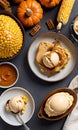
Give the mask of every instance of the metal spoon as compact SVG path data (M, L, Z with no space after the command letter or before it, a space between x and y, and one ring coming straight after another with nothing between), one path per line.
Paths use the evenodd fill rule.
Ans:
M15 116L18 121L24 126L25 130L30 130L30 129L24 122L21 117L19 112L17 113L13 113L15 112L9 111L11 112L13 116ZM9 99L6 104L7 105L9 101Z
M25 130L30 130L30 129L24 122L21 117L19 113L15 115L18 117L18 118L21 124L24 126Z

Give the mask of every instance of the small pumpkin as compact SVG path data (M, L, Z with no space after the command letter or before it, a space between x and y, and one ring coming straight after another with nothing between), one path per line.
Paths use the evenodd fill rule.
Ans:
M40 21L43 17L43 9L42 9L40 4L35 0L27 0L22 2L21 2L18 7L17 10L17 16L19 20L20 20L23 25L23 26L27 27L31 27L35 25L40 22Z
M39 0L42 5L48 8L50 8L54 7L59 4L61 0Z

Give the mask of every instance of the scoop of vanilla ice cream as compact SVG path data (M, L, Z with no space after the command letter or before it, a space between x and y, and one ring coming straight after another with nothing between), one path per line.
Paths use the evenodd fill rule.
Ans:
M16 96L14 97L9 100L8 107L9 108L8 111L13 111L11 112L17 113L21 111L22 111L23 107L24 107L24 103L21 96Z
M45 66L49 68L53 68L58 65L59 61L59 57L58 53L49 51L50 52L46 52L43 57L43 62Z
M57 116L64 113L65 111L66 113L67 108L68 110L71 105L72 105L74 98L73 100L73 96L66 92L61 92L57 93L48 98L48 100L46 102L44 110L49 117L53 116Z

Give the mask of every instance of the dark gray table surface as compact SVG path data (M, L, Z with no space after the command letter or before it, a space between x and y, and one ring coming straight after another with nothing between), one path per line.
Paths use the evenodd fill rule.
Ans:
M20 76L19 75L19 79L15 86L21 87L24 88L29 91L32 95L35 101L35 111L33 116L29 122L27 124L30 128L30 130L44 130L42 129L51 130L62 130L64 123L66 119L67 118L64 118L58 121L51 122L42 120L38 118L37 114L41 103L43 99L48 93L49 92L56 88L63 87L68 87L68 86L71 81L78 73L78 43L72 40L70 33L70 25L73 19L78 13L78 0L74 0L76 1L73 8L72 12L70 16L70 18L67 24L62 28L61 33L63 34L71 40L76 48L77 54L77 62L75 67L71 74L66 78L58 82L52 83L46 82L41 80L36 77L30 69L28 64L27 57L28 50L33 41L37 36L41 34L49 31L45 23L47 19L51 18L54 22L54 23L58 23L56 21L57 13L59 9L59 6L56 7L52 9L44 9L44 14L43 18L39 24L41 25L41 30L33 37L30 36L29 33L31 29L25 29L26 35L26 40L25 45L21 53L15 58L9 61L15 64L18 68ZM7 124L0 118L0 130L24 130L24 127L22 126L19 127L11 126ZM17 6L11 3L11 4L13 11L13 13L16 17L16 12ZM0 87L0 94L5 90L7 89L1 89ZM57 30L53 30L51 31L55 31Z

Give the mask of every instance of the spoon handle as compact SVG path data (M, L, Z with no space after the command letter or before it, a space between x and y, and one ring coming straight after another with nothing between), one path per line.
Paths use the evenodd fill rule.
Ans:
M30 128L26 125L22 119L19 114L17 114L19 119L24 127L25 129L26 130L30 130Z

